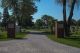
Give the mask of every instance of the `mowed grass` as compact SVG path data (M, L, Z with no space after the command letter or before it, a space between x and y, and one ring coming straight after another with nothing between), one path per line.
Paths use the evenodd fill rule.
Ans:
M20 33L16 33L16 34L15 38L18 39L23 39L26 35L27 37L27 33L22 32Z
M10 40L9 39L8 37L7 39L7 32L5 31L0 31L0 41ZM21 32L15 34L15 39L23 39L26 35L27 37L27 33Z
M64 44L71 46L80 48L80 36L74 36L63 38L57 38L53 35L47 35L48 38L54 41Z
M7 32L5 31L0 31L0 40L7 40Z

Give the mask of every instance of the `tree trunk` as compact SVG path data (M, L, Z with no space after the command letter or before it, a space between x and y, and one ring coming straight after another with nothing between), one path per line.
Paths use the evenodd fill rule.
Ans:
M66 28L67 30L66 23L66 0L63 0L63 18L64 24L63 22L64 30L64 36L63 37L67 36L66 35Z
M70 36L70 28L71 22L73 15L74 8L75 6L76 0L73 0L70 12L68 19L67 28L67 36Z
M53 26L50 26L51 34L53 34Z

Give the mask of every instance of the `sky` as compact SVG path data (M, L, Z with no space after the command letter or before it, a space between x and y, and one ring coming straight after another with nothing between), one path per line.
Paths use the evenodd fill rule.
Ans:
M55 19L62 20L63 16L62 11L62 6L56 3L55 0L41 0L40 2L36 2L36 4L38 11L33 15L34 21L33 19L34 23L37 19L39 19L44 15L48 15L54 17ZM76 9L74 10L74 14L73 18L77 20L78 19L80 18L80 14L79 16L80 12L79 9ZM69 8L67 8L66 12L67 10L67 17L69 13ZM4 9L0 8L0 12L3 12L3 10Z
M33 16L35 22L37 20L35 19L40 19L42 16L46 14L47 15L53 16L55 19L62 20L63 16L62 11L62 6L56 3L55 0L41 0L41 1L36 3L36 5L38 9L37 14L36 12ZM74 14L73 18L77 20L78 19L80 18L80 14L79 16L80 12L79 9L75 9L74 12ZM67 17L69 13L69 8L67 8L66 12L67 10Z

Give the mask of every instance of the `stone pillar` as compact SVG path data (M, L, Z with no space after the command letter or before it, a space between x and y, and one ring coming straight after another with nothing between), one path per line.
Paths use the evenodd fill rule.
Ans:
M57 27L57 19L55 22L54 32L55 30L55 35L57 38L58 33L57 32L58 25Z
M15 38L15 23L13 22L8 22L7 27L7 37L10 38Z
M55 33L56 37L63 37L64 35L63 23L62 21L55 21Z

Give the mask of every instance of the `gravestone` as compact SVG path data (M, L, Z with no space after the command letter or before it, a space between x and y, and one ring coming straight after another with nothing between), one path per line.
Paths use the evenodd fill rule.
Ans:
M54 29L56 37L63 37L64 36L64 32L63 23L62 21L55 21L55 25Z

